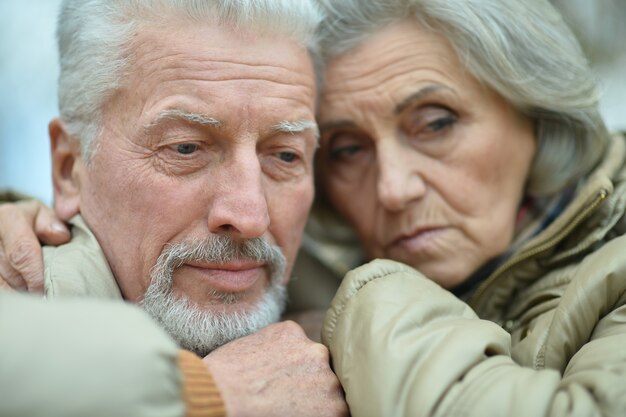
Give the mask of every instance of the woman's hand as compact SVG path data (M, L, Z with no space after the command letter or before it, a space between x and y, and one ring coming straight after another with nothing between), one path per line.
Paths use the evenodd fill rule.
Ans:
M70 238L70 232L61 220L57 217L52 209L35 200L26 200L21 202L0 204L0 289L8 288L31 292L43 292L43 261L41 244L58 245L68 242Z

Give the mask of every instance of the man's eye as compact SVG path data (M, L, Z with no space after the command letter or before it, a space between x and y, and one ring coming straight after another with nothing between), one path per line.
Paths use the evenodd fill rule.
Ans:
M183 143L185 144L180 144L176 145L176 151L180 154L184 155L188 155L193 153L198 150L198 146L197 144L187 143Z
M285 152L280 152L278 155L279 157L282 161L290 163L295 161L297 159L297 155L295 153L291 152Z

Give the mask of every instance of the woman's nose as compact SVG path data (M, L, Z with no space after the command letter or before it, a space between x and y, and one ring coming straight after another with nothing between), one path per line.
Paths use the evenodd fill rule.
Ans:
M387 211L399 211L404 209L410 203L423 197L426 191L426 185L420 172L419 168L408 156L406 152L416 152L399 148L391 152L380 153L377 161L378 167L378 180L377 189L379 201Z

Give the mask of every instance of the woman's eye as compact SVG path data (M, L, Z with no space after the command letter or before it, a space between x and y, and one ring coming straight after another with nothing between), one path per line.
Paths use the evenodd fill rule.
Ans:
M326 154L329 159L336 161L352 159L354 157L364 150L365 144L367 143L364 135L360 133L351 131L347 132L341 131L336 132L328 132L322 140L322 142L326 144L321 147L327 149Z
M428 129L435 132L440 131L450 126L456 122L456 118L452 116L446 116L448 117L443 117L431 122L426 125Z
M406 133L415 138L424 140L437 138L439 134L443 134L449 129L453 127L458 120L457 115L449 109L438 106L429 106L416 109L405 119L404 128Z
M360 145L354 145L340 146L332 148L330 151L330 158L333 160L353 156L360 152L362 148Z
M184 143L182 144L177 144L175 148L177 153L184 155L189 155L193 153L198 150L199 146L197 144L189 143Z

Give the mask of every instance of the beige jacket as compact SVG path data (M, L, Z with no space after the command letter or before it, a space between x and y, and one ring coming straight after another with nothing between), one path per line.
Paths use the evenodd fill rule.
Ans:
M411 268L391 261L374 261L349 273L344 280L325 319L322 339L330 349L335 370L344 388L353 417L372 416L626 416L626 244L624 211L626 203L626 148L623 138L615 138L604 161L588 179L571 204L548 228L525 245L483 283L468 305Z
M77 416L194 416L217 417L226 414L218 389L200 358L190 352L181 349L141 310L124 302L120 291L97 241L81 217L72 218L72 239L70 243L57 247L44 247L44 280L45 296L50 302L0 292L0 416L26 416L30 417Z
M48 417L151 416L185 416L185 405L181 398L182 374L177 366L179 350L173 342L139 310L127 304L82 299L45 302L34 296L0 292L0 407L0 416Z
M46 298L77 297L83 297L102 298L116 300L123 300L119 287L97 240L79 214L70 221L72 228L72 240L67 244L59 246L43 246L44 270L44 294Z

